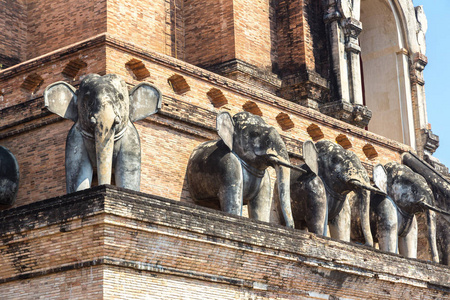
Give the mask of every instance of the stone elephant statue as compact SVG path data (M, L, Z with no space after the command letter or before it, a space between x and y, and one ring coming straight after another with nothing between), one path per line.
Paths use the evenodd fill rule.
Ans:
M140 83L129 91L125 82L118 75L112 74L101 76L94 74L89 74L81 82L78 90L64 82L57 82L50 85L45 89L44 94L45 105L50 111L75 122L68 134L66 142L65 158L66 178L66 189L68 193L85 189L91 186L94 168L97 170L98 184L110 184L113 170L117 186L139 191L140 187L140 176L141 160L140 139L137 131L132 122L140 120L157 112L161 106L161 92L153 86L147 83Z
M435 207L435 202L433 194L424 177L413 171L407 166L394 162L390 162L384 166L380 165L375 166L374 171L374 180L376 184L380 189L384 189L387 193L386 197L377 195L372 198L372 214L371 218L374 224L374 228L379 244L381 250L400 254L410 258L417 258L417 244L418 232L416 214L423 211L427 211L428 239L431 251L433 261L439 262L436 239L436 220L435 211L447 213Z
M327 218L331 237L339 240L348 241L355 236L363 235L366 245L373 246L373 239L370 227L370 192L377 193L384 195L386 194L378 189L371 186L368 174L366 170L362 165L358 157L353 152L346 150L341 146L335 143L326 140L322 140L316 143L316 147L318 152L318 174L322 181L326 192L327 202ZM350 192L354 192L357 200L351 203L347 196ZM320 203L324 201L317 198L316 202Z
M308 229L308 231L316 234L327 235L327 197L325 187L321 179L318 175L317 149L312 141L307 140L303 144L303 157L305 164L298 166L307 172L303 172L296 170L291 170L290 182L291 196L291 204L295 227L298 229ZM275 184L274 198L277 199L277 192L278 186Z
M450 265L450 217L448 213L450 210L450 181L446 178L433 167L425 161L418 157L414 153L410 152L402 154L402 163L408 166L415 172L420 174L425 178L433 193L435 201L435 205L441 208L437 211L440 212L436 217L436 228L437 244L439 255L439 260L441 264Z
M196 203L208 207L219 208L223 211L237 215L242 215L242 205L248 204L249 217L255 219L268 222L270 217L271 199L271 191L270 178L266 169L270 166L275 167L281 208L287 227L294 227L290 201L290 168L300 169L291 165L286 147L280 135L275 128L266 124L261 117L245 112L236 113L232 118L226 111L218 114L216 123L218 134L221 139L203 143L194 149L189 159L187 170L187 176L190 193Z
M15 157L9 150L2 146L0 146L0 205L10 206L14 204L17 196L19 185L19 180L20 176L19 171L19 166L17 161Z

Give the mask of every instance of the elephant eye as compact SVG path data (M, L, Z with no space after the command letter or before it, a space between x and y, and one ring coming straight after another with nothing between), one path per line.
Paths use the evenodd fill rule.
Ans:
M254 131L251 131L249 135L251 138L255 138L259 136L258 132Z

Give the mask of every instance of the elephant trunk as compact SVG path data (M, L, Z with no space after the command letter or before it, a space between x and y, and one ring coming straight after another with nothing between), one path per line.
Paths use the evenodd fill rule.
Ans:
M114 145L115 129L116 126L120 121L112 111L105 111L98 117L92 121L96 123L95 132L95 141L96 155L97 167L98 185L111 184L112 166Z
M350 184L359 188L361 188L370 192L372 192L383 196L387 196L386 193L379 189L371 186L369 185L362 184L359 180L353 179L351 179L347 182Z
M446 216L450 216L450 212L446 211L429 204L425 202L421 202L421 205L425 208L433 211L436 212L440 213Z
M270 155L269 157L269 161L270 161L272 165L276 166L276 165L285 167L296 170L302 173L307 173L307 171L306 170L299 167L283 161L278 158L275 156Z
M275 164L274 167L276 171L278 187L278 191L280 202L281 209L287 227L294 228L294 222L292 214L290 195L290 169L284 165Z
M365 240L367 246L373 247L373 237L371 232L370 223L370 192L375 192L385 194L377 189L370 186L366 185L355 179L352 179L347 181L353 187L357 194L361 204L360 209L361 224L362 230Z

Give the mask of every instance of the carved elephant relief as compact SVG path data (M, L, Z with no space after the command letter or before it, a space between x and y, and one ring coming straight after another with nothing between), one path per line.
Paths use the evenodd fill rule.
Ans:
M65 155L66 189L68 193L85 189L91 186L94 169L97 169L98 184L110 184L112 173L114 173L116 186L139 191L140 187L141 160L140 139L133 122L143 119L157 112L161 106L161 93L157 88L147 83L140 83L129 91L126 84L118 75L112 74L101 76L94 74L89 74L81 82L78 90L66 82L57 82L50 85L45 89L44 94L45 105L50 111L75 122L67 135Z
M223 211L237 215L242 215L242 206L247 203L250 218L268 222L270 217L271 200L271 191L270 178L266 168L275 167L281 208L287 227L294 227L292 216L290 200L290 168L297 168L291 165L286 147L280 135L275 128L266 124L261 117L245 112L238 113L232 117L228 112L221 112L217 117L217 129L220 139L203 143L194 149L188 162L187 175L189 189L195 202L201 205L215 208L219 208Z

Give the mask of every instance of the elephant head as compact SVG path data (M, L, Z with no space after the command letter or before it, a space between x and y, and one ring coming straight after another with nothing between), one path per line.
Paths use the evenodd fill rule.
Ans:
M429 243L431 250L433 260L437 262L439 261L436 241L436 223L435 212L432 210L438 210L434 205L435 200L433 194L424 177L415 172L405 165L394 162L390 162L384 166L387 174L386 187L387 194L394 202L402 214L406 219L411 218L416 214L423 211L427 212L428 233ZM417 242L417 233L414 241Z
M287 226L293 227L293 222L290 204L290 168L302 169L291 165L286 147L281 137L274 127L267 125L262 118L247 112L240 112L233 116L226 112L222 112L217 117L217 130L221 140L203 143L194 150L190 158L188 166L188 180L191 194L197 203L210 206L205 200L210 203L219 200L221 209L227 212L240 215L242 204L249 203L249 216L264 221L269 221L270 209L270 179L265 170L270 166L274 167L276 171L281 207Z
M425 161L418 157L414 153L411 152L402 154L402 163L410 167L413 171L422 175L425 179L432 190L435 200L435 205L439 207L431 207L429 208L441 214L437 220L437 236L438 247L440 254L440 260L442 264L450 265L450 232L448 228L450 224L450 215L449 211L450 207L450 181L441 174L433 167Z
M351 191L355 192L358 197L360 204L360 214L362 231L367 245L373 246L373 238L370 229L370 196L369 192L384 193L379 190L371 186L367 172L356 155L352 152L345 149L339 145L329 141L323 140L316 143L316 147L318 151L319 175L323 182L327 192L329 211L328 219L331 221L334 218L341 212L346 195Z
M243 162L244 164L261 171L270 166L275 168L277 177L278 193L284 218L288 226L293 227L290 203L290 167L304 172L306 171L290 164L289 156L285 145L280 135L275 128L266 124L261 117L252 114L248 112L241 112L234 115L233 118L226 112L221 112L217 118L217 127L219 135L230 150L236 154Z
M84 148L92 166L97 166L98 184L110 184L112 171L114 167L118 170L120 175L115 177L121 186L136 187L136 183L126 183L125 181L135 181L137 177L133 174L132 179L122 174L133 173L140 173L140 147L138 134L131 122L137 121L157 112L161 106L161 93L153 86L147 83L141 83L137 85L129 92L126 84L119 76L112 74L101 76L94 74L89 74L81 81L78 91L70 85L64 82L57 82L48 86L44 92L45 106L51 111L65 118L76 122L68 136L66 148L66 171L68 192L88 187L90 183L79 182L79 176L89 177L90 171L88 166L81 170L77 169L77 164L84 164L86 159L76 149ZM124 152L134 153L134 158L130 158L130 154ZM85 145L81 145L79 136ZM67 149L75 151L74 155ZM116 160L120 164L115 164ZM120 146L116 143L120 142Z
M14 204L18 192L19 182L19 168L18 163L14 155L7 149L1 146L0 147L0 205L5 205L9 206Z

